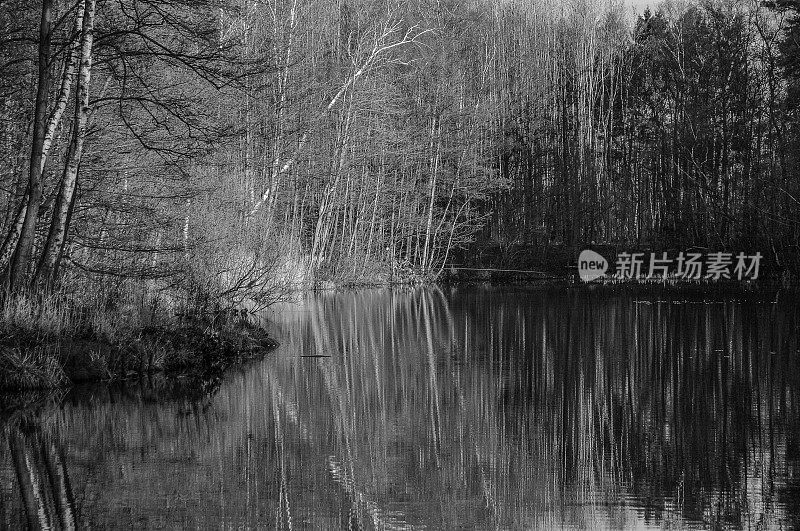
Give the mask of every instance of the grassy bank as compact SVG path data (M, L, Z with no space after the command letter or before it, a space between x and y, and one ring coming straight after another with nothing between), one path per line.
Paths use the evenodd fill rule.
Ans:
M206 382L213 382L232 364L262 356L278 344L243 311L193 306L172 301L168 303L135 291L110 293L86 290L91 296L82 296L77 293L24 294L3 297L0 313L0 390L52 388L79 382L135 378L154 372L182 373Z

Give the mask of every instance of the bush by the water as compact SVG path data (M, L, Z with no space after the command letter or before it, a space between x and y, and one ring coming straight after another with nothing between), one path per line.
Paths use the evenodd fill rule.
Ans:
M276 346L276 342L261 328L251 322L247 311L215 308L192 308L175 298L164 300L148 295L147 290L132 288L107 290L94 288L81 291L6 295L0 306L0 389L29 389L57 387L73 382L129 378L156 371L183 371L196 376L207 377L212 373L220 373L233 363L262 354Z

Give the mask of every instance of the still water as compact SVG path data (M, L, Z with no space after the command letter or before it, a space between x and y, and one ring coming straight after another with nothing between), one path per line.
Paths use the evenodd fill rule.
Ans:
M781 529L800 527L800 313L793 303L748 297L617 292L606 290L520 290L497 288L398 289L315 295L275 316L281 347L262 362L232 371L211 394L176 382L142 382L131 386L79 388L38 402L35 408L4 414L0 434L0 523L7 527L71 524L111 527L249 527L288 529L754 528Z

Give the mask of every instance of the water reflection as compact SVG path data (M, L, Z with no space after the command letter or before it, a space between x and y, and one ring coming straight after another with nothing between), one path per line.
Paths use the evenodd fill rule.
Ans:
M322 295L283 315L282 346L272 358L232 374L212 396L189 396L161 383L141 383L131 387L78 390L36 413L5 420L0 437L0 523L69 526L69 519L96 526L200 526L340 529L626 527L796 527L800 522L800 418L798 414L798 315L795 306L720 298L634 296L603 291L513 291L493 289L417 289Z

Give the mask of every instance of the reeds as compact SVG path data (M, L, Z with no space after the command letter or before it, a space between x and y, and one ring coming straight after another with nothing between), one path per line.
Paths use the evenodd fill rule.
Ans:
M124 315L109 308L103 298L94 295L78 296L61 290L44 293L21 293L4 297L0 306L0 389L38 389L59 387L69 380L64 369L65 345L79 339L89 340L99 343L118 343L131 336L139 316L137 311ZM97 365L108 366L97 358L103 356L100 349L91 352L92 361Z
M27 294L18 295L5 297L0 308L0 333L5 334L23 331L41 336L60 336L75 327L74 316L70 308L59 294L54 294L35 296Z
M50 345L31 348L3 347L0 351L0 389L34 389L53 388L63 385L67 379L57 350Z
M24 293L6 296L0 304L0 389L37 389L58 387L71 381L107 380L160 371L212 369L218 374L233 363L259 355L273 348L275 344L263 331L248 320L248 313L234 308L224 308L212 297L204 298L200 307L188 296L179 292L158 292L143 285L130 282L107 286L73 286L71 291L62 290L45 293Z
M3 297L0 306L0 335L34 336L37 340L76 336L109 339L119 339L153 320L152 312L137 288L133 287L122 290L109 290L87 285L70 291L63 290L40 293L25 292Z

